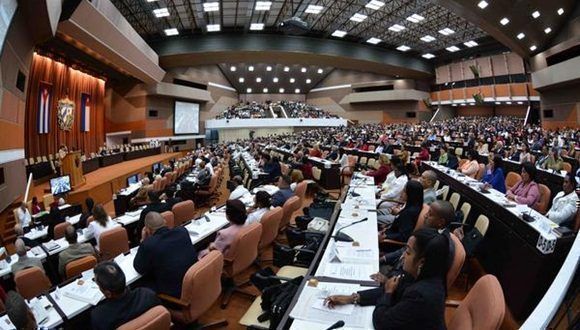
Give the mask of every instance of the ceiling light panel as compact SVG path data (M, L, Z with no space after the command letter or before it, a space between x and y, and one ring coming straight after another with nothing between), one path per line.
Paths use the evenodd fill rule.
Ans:
M563 8L559 8L557 11L558 15L563 15L564 13L564 9Z
M449 46L451 47L447 47L446 50L450 52L456 52L460 50L461 49L456 46Z
M219 11L219 2L207 2L203 4L203 8L205 12L212 12Z
M153 12L154 14L157 18L166 17L170 15L169 13L168 8L164 7L166 8L162 8L154 9Z
M217 32L221 30L221 28L219 24L211 24L207 25L207 31L210 32Z
M488 2L484 1L480 1L478 4L478 7L482 9L484 9L489 5Z
M517 36L518 39L520 40L524 38L525 38L525 34L523 33L519 33Z
M258 11L265 11L270 10L272 3L271 1L257 1L255 6L255 10Z
M179 31L175 28L171 28L169 29L165 29L164 31L167 37L168 36L174 36L179 34Z
M362 14L356 13L349 19L352 21L359 22L359 23L363 21L367 18L367 16Z
M430 53L425 53L427 54L423 54L422 57L427 59L431 59L435 57L436 56Z
M250 30L256 31L263 30L264 28L264 23L252 23L250 26Z
M414 23L419 23L419 22L424 20L424 17L417 14L414 14L410 16L405 19Z
M455 33L455 31L451 29L446 27L446 28L439 30L438 32L443 35L447 36Z
M369 9L377 10L384 6L385 4L384 2L375 0L372 0L364 6L367 8L371 8Z
M395 24L388 28L389 30L395 32L399 32L405 29L405 27L401 25L397 24Z
M552 29L549 27L548 27L544 29L545 34L548 34L552 32Z
M474 41L466 41L468 42L464 42L464 45L470 48L477 46L478 46L478 43Z
M380 39L373 37L371 38L370 38L365 42L375 45L381 42L381 39Z
M419 39L421 40L428 43L436 40L437 39L432 36L428 35L425 36Z
M511 21L506 17L505 17L500 20L500 24L505 26L506 25Z
M411 48L405 45L402 45L396 48L396 49L400 51L405 52L411 49Z
M310 4L306 9L305 12L311 14L320 14L324 8L323 6L314 5Z
M335 31L331 34L333 37L343 38L347 33L347 32L339 30L337 30Z
M540 12L536 10L536 12L535 10L532 14L532 17L535 19L541 16Z

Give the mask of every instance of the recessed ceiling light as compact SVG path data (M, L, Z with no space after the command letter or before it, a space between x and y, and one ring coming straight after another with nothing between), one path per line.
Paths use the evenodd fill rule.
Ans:
M505 26L506 25L511 21L507 18L505 17L500 20L500 24Z
M559 8L557 11L558 15L563 15L564 13L564 9L563 8Z
M290 83L294 83L295 82L295 78L291 78L289 79Z
M423 20L424 20L424 17L420 15L416 14L414 14L410 16L405 19L414 23L418 23Z
M475 106L475 103L470 103L470 106Z
M268 88L263 88L263 93L268 93Z
M433 41L437 39L432 36L428 35L425 36L420 38L420 40L421 40L428 43Z
M448 50L450 52L456 52L460 50L461 49L456 46L449 46L451 47L447 47L446 50Z
M217 2L209 2L203 3L203 8L205 12L211 12L218 11L219 9L219 2L215 1Z
M272 3L271 1L257 1L256 3L255 10L258 11L265 11L270 10Z
M464 103L459 104L462 106L466 106L466 104Z
M240 83L242 83L246 80L242 77L240 77L239 80Z
M301 70L302 73L304 73L308 70L304 67L302 67Z
M427 54L424 54L421 56L427 59L431 59L435 57L436 56L430 53L425 53Z
M500 102L495 102L496 105L500 105L502 103Z
M531 51L534 51L538 48L534 45L532 45L530 48Z
M323 69L318 69L317 72L318 74L322 74L323 73Z
M154 15L158 18L165 17L169 16L170 14L168 10L168 8L164 7L165 8L161 8L155 9L153 11Z
M207 26L207 31L210 32L217 32L221 30L220 24L210 24L208 25Z
M356 13L350 18L351 21L360 22L364 21L367 17L367 16L362 14Z
M257 77L256 80L257 83L260 83L262 81L261 77Z
M548 27L544 29L545 34L547 34L551 33L552 29L549 27Z
M381 39L380 39L373 37L369 39L365 42L376 45L377 44L381 42Z
M248 67L248 71L254 71L254 66L249 65L251 66Z
M535 10L532 14L532 17L535 19L539 17L540 17L540 12L536 10L536 12Z
M311 83L311 79L306 79L306 84L310 84Z
M266 69L268 71L272 71L272 67L271 66L267 66Z
M252 93L252 89L251 88L247 88L246 91L248 93Z
M478 7L482 9L484 9L488 6L488 2L484 1L480 1L478 4Z
M171 28L169 29L165 29L164 31L166 35L167 36L171 36L178 35L179 33L179 31L175 28Z
M405 29L405 27L401 25L397 24L395 24L388 28L389 30L395 32L399 32Z
M285 66L283 70L285 71L283 72L289 72L290 70L291 69L287 66Z
M274 77L273 80L274 83L278 83L279 79L276 77Z
M250 27L250 30L255 30L253 31L259 30L263 30L264 28L264 23L252 23Z
M323 6L315 5L310 4L306 9L305 12L311 14L319 14L324 8Z
M147 0L147 2L150 2L148 3L159 1L157 0Z
M520 101L516 103L519 105L523 105L523 103L524 102Z
M234 72L238 69L234 66L231 66L230 69L230 71Z
M523 33L519 33L517 36L518 39L520 40L524 38L525 38L525 34Z
M513 102L508 102L510 101L506 102L506 104L511 105L512 103Z
M396 49L400 51L405 52L411 49L411 48L405 45L402 45L396 48Z
M365 7L375 10L377 10L384 6L386 4L383 2L375 0L371 0L368 4L365 5Z
M300 89L295 89L295 93L298 94L300 93Z
M280 88L279 91L279 93L284 93L285 89L284 91L284 88Z
M447 36L455 33L455 31L449 28L445 28L443 29L442 29L438 31L439 33L444 35Z
M478 43L472 40L470 41L464 42L464 45L470 48L477 46L478 46Z
M347 32L339 30L335 30L337 31L334 31L331 35L335 37L342 38L347 34Z

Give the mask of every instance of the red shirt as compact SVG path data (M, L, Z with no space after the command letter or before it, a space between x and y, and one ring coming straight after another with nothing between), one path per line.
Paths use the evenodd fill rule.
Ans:
M389 165L383 164L377 170L371 171L366 174L367 176L371 176L375 178L375 184L378 185L382 184L386 179L387 175L391 172L391 169Z

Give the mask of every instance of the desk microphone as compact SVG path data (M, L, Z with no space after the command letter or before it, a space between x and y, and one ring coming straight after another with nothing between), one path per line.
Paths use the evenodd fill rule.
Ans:
M331 330L340 328L344 327L345 323L343 320L340 320L336 322L332 325L325 330Z
M335 241L344 242L353 242L354 240L353 238L348 235L341 232L344 229L350 227L354 225L368 220L368 218L364 218L364 219L359 220L340 228L333 237Z

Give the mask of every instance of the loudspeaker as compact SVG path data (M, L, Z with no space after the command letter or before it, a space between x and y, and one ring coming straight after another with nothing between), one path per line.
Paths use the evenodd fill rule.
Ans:
M21 92L25 92L25 87L26 77L19 69L17 77L16 84L17 89L21 91Z
M554 114L552 109L547 109L549 110L543 110L543 117L546 118L553 118Z
M416 118L416 112L406 112L406 117L409 118Z
M149 110L149 117L158 117L158 111L156 110Z

